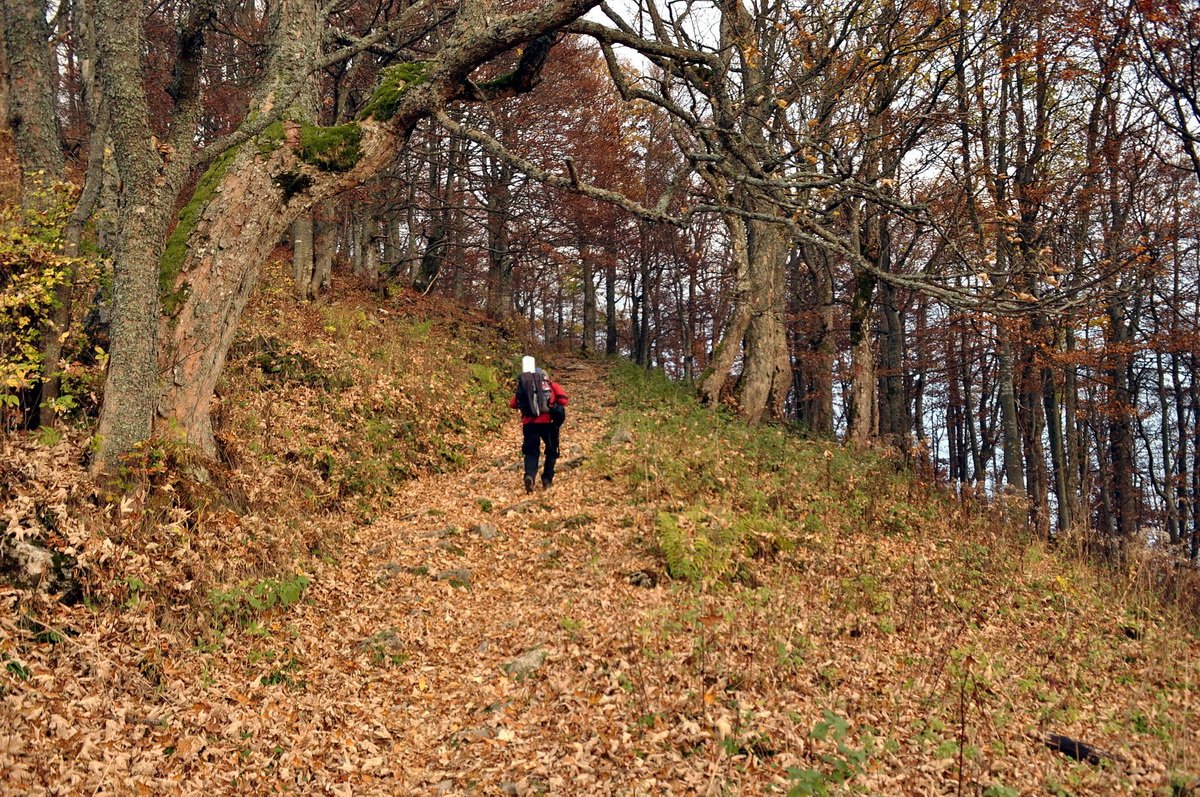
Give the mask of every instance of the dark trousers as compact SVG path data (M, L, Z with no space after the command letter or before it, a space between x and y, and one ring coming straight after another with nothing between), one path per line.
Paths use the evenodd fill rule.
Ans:
M555 465L559 455L559 435L560 427L552 423L529 423L523 425L523 436L522 453L524 457L524 472L527 477L533 478L537 472L541 442L545 443L545 463L542 475L543 481L549 482L554 478Z

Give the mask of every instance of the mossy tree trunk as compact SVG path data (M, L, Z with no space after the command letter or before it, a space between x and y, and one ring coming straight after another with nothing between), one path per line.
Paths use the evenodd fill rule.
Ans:
M211 0L194 2L179 29L177 68L172 86L175 103L161 144L152 137L142 63L146 46L142 5L132 0L98 0L96 20L101 82L111 121L114 158L121 177L110 356L93 469L103 470L155 431L179 435L210 453L216 452L209 406L238 319L266 255L295 218L323 200L378 173L393 160L418 120L436 113L455 100L500 98L531 88L553 37L543 35L583 15L597 0L555 0L526 11L488 20L478 15L457 17L433 60L389 69L360 123L326 130L284 125L280 141L264 132L256 143L244 143L253 134L244 127L224 144L180 215L169 241L166 236L178 201L197 160L212 156L193 156L203 89L198 77L205 53L204 35L216 7ZM300 84L322 65L320 45L325 30L313 0L285 0L274 9L275 32L270 59L248 123L257 130L299 94ZM497 87L467 81L475 68L532 39L546 45L526 48L512 79Z
M114 156L122 180L118 198L118 230L114 250L113 308L105 396L97 426L98 447L93 466L100 470L152 433L158 388L156 360L159 312L159 266L175 200L186 183L190 169L190 151L200 107L198 74L203 45L203 32L211 11L203 2L196 5L180 29L181 47L176 85L177 104L164 145L155 148L140 62L147 45L141 23L143 6L136 0L97 0L95 17L100 82L109 116Z
M177 310L162 320L159 365L163 377L157 401L160 428L179 435L211 455L216 448L209 409L230 343L263 261L292 221L311 207L380 173L406 144L418 121L459 100L488 96L488 85L468 84L467 79L477 66L584 13L596 0L561 0L488 23L460 24L434 59L422 64L405 64L388 71L360 122L335 128L297 131L285 124L282 136L266 134L228 154L208 172L215 178L213 188L193 199L194 215L186 232L186 242L170 294L181 297ZM523 88L517 83L489 96L510 96ZM524 56L517 71L528 68ZM329 158L331 148L343 157Z

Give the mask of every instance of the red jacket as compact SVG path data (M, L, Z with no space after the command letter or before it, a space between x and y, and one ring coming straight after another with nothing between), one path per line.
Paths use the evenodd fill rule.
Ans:
M556 382L550 381L551 397L551 403L567 406L569 402L569 398L562 389ZM535 418L533 418L521 415L521 424L538 423L550 423L551 419L549 413L545 413ZM510 408L517 409L518 403L516 394L509 400Z

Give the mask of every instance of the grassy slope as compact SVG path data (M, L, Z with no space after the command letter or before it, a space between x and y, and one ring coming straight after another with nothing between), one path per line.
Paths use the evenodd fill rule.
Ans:
M676 611L650 620L640 629L650 659L669 657L681 638L695 640L695 690L713 701L729 695L752 698L735 712L729 752L778 748L769 729L789 705L813 748L792 773L796 793L822 793L842 782L876 793L958 790L960 765L966 793L1003 794L1185 793L1200 771L1200 649L1194 629L1155 608L1154 596L1136 590L1136 574L1103 574L1022 535L1000 506L962 505L873 454L791 437L779 429L753 429L703 410L682 392L659 378L623 367L615 374L623 407L613 427L631 430L635 444L598 462L603 474L627 482L633 502L654 518L656 534L648 540L672 575L693 582L694 590L681 592ZM1075 763L1044 750L1042 738L1061 733L1113 753L1118 760L1099 767Z

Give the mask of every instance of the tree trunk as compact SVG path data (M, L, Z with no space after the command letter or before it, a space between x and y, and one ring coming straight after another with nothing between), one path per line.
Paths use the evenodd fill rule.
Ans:
M387 276L391 277L396 275L399 269L400 251L398 227L395 216L389 213L383 219L384 233L383 266Z
M361 221L361 209L352 209L346 216L346 235L351 273L356 277L362 276L364 268L364 259L365 249L363 241L363 227Z
M753 221L748 224L748 252L754 290L753 307L744 342L744 365L737 392L740 417L752 424L765 418L776 420L783 416L783 409L790 387L790 355L788 351L784 316L786 307L785 270L789 252L787 230L783 226Z
M62 150L56 106L58 87L50 42L51 31L45 15L45 4L40 0L0 0L4 28L5 48L8 64L7 85L8 125L12 132L20 170L22 205L31 209L45 209L55 200L47 189L52 183L65 178L66 165Z
M1057 510L1057 525L1059 533L1069 531L1073 525L1072 508L1072 497L1070 493L1070 472L1067 459L1058 394L1058 389L1053 369L1048 364L1042 366L1040 376L1053 473Z
M908 406L904 388L904 335L903 322L896 306L896 291L888 282L880 286L881 295L880 312L883 321L884 335L882 349L884 372L880 378L880 412L879 431L907 450L904 442L908 437L911 425L907 410Z
M314 226L312 213L305 213L295 220L292 225L293 260L292 269L293 291L297 300L305 301L315 298L313 291L314 261Z
M511 214L511 184L514 168L506 162L493 162L488 172L489 181L486 190L488 257L487 283L488 287L487 308L490 317L503 320L512 312L511 290L512 272L513 267L509 237Z
M108 119L95 80L95 37L91 16L84 0L76 0L80 19L81 81L86 111L86 120L90 129L87 166L80 196L69 218L64 234L63 254L71 260L79 256L85 225L98 204L105 176L106 148L109 131ZM42 426L52 425L56 418L56 400L59 394L61 375L58 369L63 349L64 337L69 329L76 299L75 269L71 266L67 277L57 290L53 315L42 334L42 377L40 393L39 422Z
M876 411L874 335L870 327L872 299L876 284L876 277L863 272L856 275L850 310L851 390L848 411L848 441L860 445L869 442L877 428Z
M594 278L594 265L592 255L586 243L581 241L579 245L582 286L583 333L581 351L586 356L590 356L594 353L597 329L597 313Z
M110 354L104 392L105 398L96 431L103 452L126 452L136 443L148 439L153 431L154 409L158 393L158 373L155 356L158 337L159 299L158 267L161 256L161 239L168 222L167 208L146 202L123 208L119 220L121 231L114 257L113 304L110 328Z
M139 191L155 185L154 169L145 169L150 139L141 77L141 6L131 0L101 0L99 19L104 20L105 88L113 118L117 152L126 191L123 201L123 242L138 243L127 262L136 273L136 285L121 285L131 269L118 265L118 309L138 317L114 322L114 331L137 327L149 351L119 353L115 334L108 385L100 430L122 430L120 435L105 436L97 462L102 466L146 434L157 402L163 426L211 454L216 450L209 408L230 342L262 262L293 220L319 202L382 171L406 143L415 124L464 95L467 78L476 67L583 14L595 0L555 0L512 15L492 25L460 24L432 60L413 67L417 78L400 78L392 72L388 107L375 106L361 122L336 128L337 150L348 156L333 168L306 160L289 130L265 152L253 144L233 148L212 163L180 218L165 259L158 257L169 216L160 219L161 208L171 208L181 189L170 167L181 158L167 161L168 178L157 195L170 200L151 205L139 201ZM323 31L304 7L292 23L281 24L267 75L276 80L257 95L257 113L272 112L294 77L314 63ZM136 310L127 303L146 294L132 288L156 284L160 260L172 285L170 313L160 320L155 289ZM154 369L155 328L161 320L163 346L157 360L163 379L147 391L138 375ZM195 138L195 116L179 115L175 153L188 152L182 141ZM517 71L540 69L535 48L526 48ZM130 113L117 115L116 108L129 108ZM470 97L481 89L474 83Z
M822 254L819 263L813 264L817 305L815 315L817 327L812 348L811 365L807 372L806 422L813 433L825 437L832 437L834 433L833 395L834 387L834 364L836 353L834 322L835 318L833 275L827 257Z
M323 202L313 212L314 231L313 236L314 260L314 268L311 292L314 297L330 289L332 281L332 268L335 251L335 245L337 229L332 202Z
M1109 355L1114 363L1108 370L1108 377L1113 387L1109 410L1109 438L1111 462L1111 487L1117 534L1124 539L1132 537L1138 526L1138 499L1134 486L1135 465L1133 448L1132 417L1135 410L1131 386L1131 370L1130 355L1126 353L1125 347L1130 337L1124 311L1115 303L1109 306L1110 322L1108 326L1109 343L1116 351Z
M70 328L76 298L75 271L72 267L63 283L57 290L54 311L51 320L42 333L42 374L39 423L43 426L52 425L56 418L55 402L59 393L61 374L58 369L63 349L64 337ZM63 254L69 258L79 257L84 227L98 203L104 179L105 149L108 127L106 118L102 115L90 134L89 158L83 188L79 199L69 218L64 235Z
M614 252L606 250L605 291L606 334L605 352L608 356L616 355L618 347L616 296L616 285L617 279L616 256Z
M751 304L751 291L752 281L745 223L739 216L727 215L724 220L727 227L730 246L730 263L736 274L732 300L732 310L726 322L708 367L701 376L698 387L701 398L708 405L715 406L719 404L733 365L739 354L743 340L749 326L752 311Z
M361 245L363 250L362 261L362 273L369 285L376 286L379 276L379 249L378 234L379 226L374 207L368 203L364 208L362 219Z
M1077 366L1073 364L1072 354L1075 350L1074 330L1068 327L1065 333L1065 348L1068 360L1063 379L1065 452L1066 480L1066 493L1069 503L1068 513L1072 524L1086 523L1085 503L1081 494L1086 484L1086 461L1083 425L1084 421L1079 411L1079 394Z
M145 47L141 21L142 5L134 0L98 0L96 30L99 55L104 67L99 72L112 127L114 156L123 182L119 192L118 231L114 256L113 299L109 357L104 396L96 433L99 446L92 466L98 470L112 464L116 457L152 435L158 386L157 351L159 312L159 267L173 202L187 176L186 157L165 157L151 147L148 107L142 83L141 60ZM196 107L183 98L177 122L193 131Z
M1014 368L1012 347L1008 340L1007 332L1002 329L998 357L999 368L998 380L1005 481L1010 490L1020 494L1025 492L1021 438L1018 420L1014 384Z
M9 79L11 72L7 57L6 34L7 26L4 3L0 3L0 202L18 202L20 194L20 168L15 146L9 107Z

